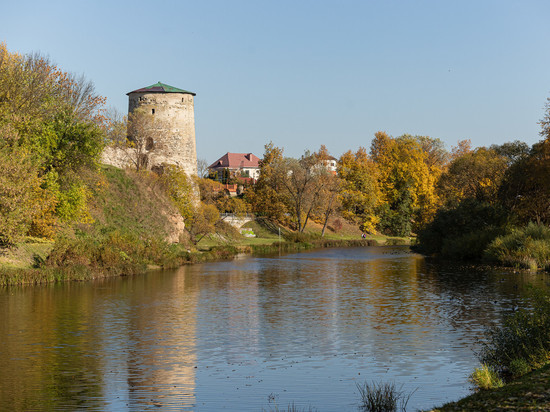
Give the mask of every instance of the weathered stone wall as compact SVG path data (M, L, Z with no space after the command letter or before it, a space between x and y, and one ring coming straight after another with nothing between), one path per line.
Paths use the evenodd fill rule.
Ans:
M128 154L124 149L117 147L113 147L107 146L103 151L101 157L101 163L114 166L123 169L127 167L132 167L131 162Z
M130 93L129 98L129 113L139 107L152 114L170 128L170 133L162 148L156 149L150 152L149 157L148 168L152 168L163 163L175 165L182 168L188 175L197 175L196 143L195 136L194 109L194 95L185 93L146 93Z
M182 168L189 176L197 174L197 163L194 116L194 95L186 93L130 93L129 98L129 113L139 107L158 117L159 121L170 129L168 135L162 146L147 153L148 159L147 168L152 169L163 164L171 164ZM134 167L130 159L137 157L127 153L125 149L114 147L107 147L102 154L102 162L119 168Z

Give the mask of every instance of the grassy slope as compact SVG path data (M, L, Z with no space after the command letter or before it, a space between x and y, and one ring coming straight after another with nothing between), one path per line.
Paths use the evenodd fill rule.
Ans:
M5 267L17 269L25 269L32 268L38 260L40 261L45 259L53 247L53 241L44 240L35 238L28 238L23 242L18 244L15 248L7 249L0 249L0 267Z
M453 411L494 411L499 410L522 411L550 411L550 364L526 375L519 379L500 388L486 391L481 391L456 402L446 404L441 407L432 409L434 411L448 412Z
M243 228L252 229L257 237L251 238L242 237L241 239L231 240L231 244L237 246L246 246L269 245L279 241L278 227L268 227L255 221L244 224ZM321 239L331 240L352 241L361 240L361 232L356 226L346 222L341 219L343 222L343 227L337 231L332 230L330 225L325 232L325 236ZM413 238L394 238L382 235L367 235L367 240L373 240L380 244L410 244ZM198 247L205 250L210 247L223 245L228 242L215 236L207 236L200 241ZM305 233L313 238L319 238L323 226L314 222L310 222L307 227ZM289 232L287 228L281 227L281 241L285 241L285 237Z
M173 229L174 216L178 213L163 192L154 176L127 171L104 165L99 173L90 173L84 177L92 189L89 209L93 222L85 224L78 224L70 228L63 228L62 234L73 238L75 231L86 234L90 239L98 241L114 231L128 234L131 239L165 239ZM31 283L63 279L62 271L46 267L39 269L34 268L37 262L43 262L54 247L54 242L28 237L25 241L9 249L0 249L0 284L19 283Z
M171 222L169 216L178 213L163 192L154 176L143 173L139 174L132 171L126 171L110 166L103 166L101 170L101 178L96 185L90 206L95 228L112 227L135 233L165 237L170 230Z

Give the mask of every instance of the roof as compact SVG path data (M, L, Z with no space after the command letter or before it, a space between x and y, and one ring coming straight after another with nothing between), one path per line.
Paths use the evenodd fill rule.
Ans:
M229 168L233 169L246 168L258 168L259 164L260 158L251 153L230 153L228 152L213 163L208 168Z
M127 95L134 93L179 93L190 94L194 96L196 95L195 93L164 84L164 83L159 82L150 86L144 87L127 93Z

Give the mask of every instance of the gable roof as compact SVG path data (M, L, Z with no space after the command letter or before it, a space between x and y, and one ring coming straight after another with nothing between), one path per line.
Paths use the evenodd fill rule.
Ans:
M179 93L190 94L194 96L196 95L195 93L164 84L164 83L159 82L150 86L144 87L127 93L127 95L134 93Z
M246 168L258 168L259 164L260 158L251 153L230 153L228 152L213 163L208 168L229 168L233 169Z

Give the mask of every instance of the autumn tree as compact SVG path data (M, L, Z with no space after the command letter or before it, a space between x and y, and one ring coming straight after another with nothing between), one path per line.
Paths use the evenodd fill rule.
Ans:
M324 154L306 152L300 159L286 158L279 160L275 165L275 173L276 183L279 190L296 226L297 231L302 233L305 229L309 220L315 215L317 210L321 209L324 185L329 181L327 175L329 174L325 157L321 158Z
M168 195L186 222L190 220L195 210L199 203L199 200L195 191L195 186L191 178L180 168L174 165L165 165L159 179L163 187L163 191Z
M219 210L213 205L204 204L202 202L196 206L190 216L186 221L186 229L190 236L191 241L196 245L205 236L216 231L215 225L219 218Z
M423 149L422 139L408 135L404 135L397 138L391 138L384 132L377 132L371 146L371 157L378 167L378 179L383 201L378 211L381 220L379 225L382 230L389 234L404 236L409 235L412 230L426 223L437 210L437 197L434 191L435 176L428 160L428 153Z
M472 152L471 142L469 139L459 140L456 144L458 145L452 147L450 155L450 161L453 161L471 152Z
M103 127L107 145L110 146L121 148L125 147L127 139L127 116L123 114L114 107L109 107L105 113L105 121Z
M381 194L378 182L378 170L375 164L368 155L366 149L361 147L356 152L348 151L341 156L338 163L338 175L341 180L341 189L339 195L339 199L342 206L342 213L345 218L358 224L361 230L368 233L375 233L378 222L378 218L376 215L376 210L381 201Z
M58 218L66 222L87 217L87 198L89 191L81 176L84 169L94 168L104 143L103 133L100 128L103 118L104 98L96 94L92 83L61 70L40 54L23 55L7 51L6 43L0 43L0 148L4 153L13 152L13 156L8 156L3 167L10 170L19 159L19 150L32 154L37 179L41 182L37 197L42 205L31 226L34 235L50 236ZM28 207L22 203L19 207Z
M325 233L329 220L341 207L341 204L339 196L342 189L342 181L338 176L331 173L326 173L320 177L323 181L320 186L321 187L320 192L318 208L322 218L323 225L321 235L323 237Z
M527 157L530 151L530 147L524 142L518 140L514 141L505 143L500 145L493 144L488 148L504 158L508 166L510 166L515 163Z
M12 245L20 241L28 232L35 217L40 214L44 205L40 200L41 186L42 180L38 176L38 168L31 155L23 149L17 148L13 150L6 146L0 147L0 189L0 247Z
M319 175L319 198L316 207L317 207L316 214L321 217L321 220L323 224L321 235L323 238L330 218L341 206L339 195L342 187L342 182L335 171L330 170L331 161L335 160L328 151L325 145L321 145L319 150L315 154L319 167L323 167L327 170Z
M545 106L545 113L543 119L540 120L539 123L541 126L541 130L539 133L543 140L547 140L550 139L550 98L547 98Z
M263 158L259 161L260 175L255 185L246 192L245 199L251 206L252 210L256 215L267 217L267 218L285 224L287 208L279 191L280 187L277 181L277 175L276 170L277 166L283 159L283 149L277 147L271 142L265 145L265 150Z
M497 194L505 172L507 168L507 159L494 150L481 147L473 151L468 152L452 161L448 169L441 177L438 183L438 189L441 196L449 207L455 207L462 199L470 198L493 204L497 201Z

